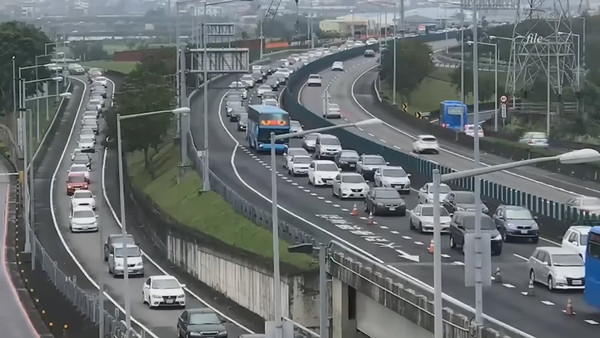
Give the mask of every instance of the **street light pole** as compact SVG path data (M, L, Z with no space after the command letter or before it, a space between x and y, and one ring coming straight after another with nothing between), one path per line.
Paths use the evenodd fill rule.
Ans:
M546 126L546 137L550 138L550 124L551 126L550 120L551 108L550 110L551 100L550 96L551 94L551 74L550 76L551 68L550 70L551 64L550 46L548 43L547 54L547 64L548 62L547 69L548 67L547 76L547 97Z
M392 104L395 105L397 104L396 98L397 76L397 43L396 39L397 29L397 20L398 4L398 0L395 1L394 20L394 25L393 40L394 44L393 45L393 87L392 100Z
M494 48L494 60L495 68L494 66L495 88L495 98L494 102L495 106L494 111L494 129L497 133L498 129L498 51L497 44L488 43L484 42L477 42L482 45L493 46ZM477 55L474 57L478 57Z
M460 82L461 86L460 93L461 97L460 98L463 105L465 102L464 76L465 75L464 70L465 63L464 62L464 7L463 0L460 0L460 35L461 39L460 43L461 49L461 75L460 73L461 78ZM461 124L461 131L463 127Z
M440 210L440 172L437 168L433 170L433 206L434 228L434 251L433 255L434 273L434 338L444 338L443 327L442 290L442 274L441 251L441 226L440 221L441 217Z

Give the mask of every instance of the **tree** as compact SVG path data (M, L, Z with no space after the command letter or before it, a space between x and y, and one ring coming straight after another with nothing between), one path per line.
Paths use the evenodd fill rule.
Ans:
M78 42L72 42L70 45L70 50L73 57L82 60L90 61L99 60L104 60L108 59L108 54L103 48L102 42L96 41L91 42L89 41L82 41Z
M434 64L430 56L431 50L429 46L422 42L418 41L396 41L397 45L397 57L395 61L396 65L396 88L408 98L412 92L417 89L422 80L434 69ZM384 53L382 61L382 74L393 74L393 67L394 63L393 56L393 48L388 48ZM390 84L393 84L393 76L384 76L384 80Z
M45 55L45 44L49 42L48 37L39 29L32 25L21 22L4 22L0 24L0 111L4 110L8 110L12 107L13 91L12 57L15 57L16 68L27 66L34 65L36 61L36 55ZM27 80L31 80L35 79L36 71L33 69L22 71L22 76ZM44 67L38 67L38 78L47 78L51 76L50 72ZM27 94L33 94L36 88L41 91L43 87L43 83L36 83L27 87ZM50 61L48 57L38 58L38 63L47 63Z
M493 97L495 93L495 82L494 74L487 72L480 72L478 89L479 91L478 95L480 101L486 101L490 99L494 99ZM464 90L466 96L473 95L473 73L471 68L465 68L464 77ZM460 93L461 87L461 68L459 67L450 73L450 79L453 87L455 87L456 91ZM499 93L502 92L502 88L498 88Z

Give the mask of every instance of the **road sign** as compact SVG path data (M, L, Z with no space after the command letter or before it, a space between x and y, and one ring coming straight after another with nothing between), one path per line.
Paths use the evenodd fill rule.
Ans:
M503 119L507 117L507 108L506 103L502 103L501 106L501 116Z
M500 102L503 103L507 103L508 101L508 96L504 95L503 94L500 98Z

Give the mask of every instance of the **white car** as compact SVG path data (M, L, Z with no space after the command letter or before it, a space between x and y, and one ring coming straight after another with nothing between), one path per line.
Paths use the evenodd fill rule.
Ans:
M328 104L327 105L327 110L328 111L324 112L323 117L328 118L337 118L337 119L341 118L341 110L339 105L335 103L330 103Z
M82 149L77 148L75 149L74 149L71 155L71 161L73 161L77 155L84 153L89 153L89 151L82 151Z
M262 97L262 95L268 92L272 92L272 90L271 86L267 85L260 85L257 89L257 95L260 97Z
M83 119L87 118L91 118L98 119L98 111L85 111L82 117Z
M272 106L279 107L279 104L277 100L275 99L264 99L262 103L263 105L267 105Z
M88 130L90 129L82 129L82 131L85 130L87 131L79 134L79 136L78 140L81 142L82 141L90 142L94 144L95 144L96 138L95 134L93 132L91 133L86 130ZM86 148L82 148L78 147L78 148L83 150Z
M433 203L433 183L427 183L418 191L418 204L428 204ZM444 199L452 190L447 184L441 183L439 191L440 195L440 204Z
M346 173L339 173L336 177L333 183L332 191L333 195L334 195L341 199L350 198L365 198L369 192L370 188L363 176L357 173L352 173L348 172Z
M340 141L336 136L328 134L319 134L316 140L315 145L315 155L317 159L321 159L323 157L330 157L332 158L343 149Z
M286 165L289 174L294 176L299 175L307 175L308 173L309 167L313 160L309 155L294 155L286 159L287 164ZM303 150L305 149L299 148Z
M291 74L291 73L290 69L286 66L284 67L280 67L276 69L276 73L280 73L283 74L286 79L289 79L289 77Z
M101 110L102 107L104 102L98 98L94 98L89 100L89 104L93 104L96 105L98 110Z
M423 233L426 232L434 232L433 211L433 204L417 204L415 208L409 211L409 228L412 230L416 230ZM450 228L451 217L447 210L442 206L437 206L440 210L440 219L441 231L448 233Z
M469 136L474 137L475 130L475 126L472 124L469 124L465 125L465 134ZM480 124L478 131L478 135L480 138L484 137L484 133L483 129Z
M344 66L343 62L339 61L335 61L332 65L331 70L334 71L344 71Z
M175 277L167 275L158 275L154 276L151 276L144 282L142 291L143 303L148 305L149 308L153 308L163 306L172 306L185 307L186 303L186 296L183 289L185 285L180 283Z
M98 83L106 87L108 86L108 79L106 77L102 76L97 76L96 78L95 76L93 83Z
M79 207L90 207L94 210L96 210L96 204L95 197L90 190L75 190L71 198L72 209Z
M307 82L307 86L317 86L321 87L322 83L322 79L320 75L316 74L310 74L308 79Z
M74 173L83 173L83 175L86 181L90 182L90 176L89 169L86 165L82 164L72 164L69 169L67 173L67 174Z
M241 107L243 107L242 102L238 101L227 101L226 104L226 110L227 116L231 116L230 115L234 109Z
M569 249L573 252L578 253L582 258L585 262L585 254L587 247L589 232L591 228L590 226L571 226L566 232L562 240L561 247Z
M299 156L297 155L304 156L310 156L307 150L303 148L291 147L284 152L284 160L283 167L287 169L289 168L288 165L290 161L290 159L294 156Z
M298 133L303 132L303 127L301 123L299 121L295 120L290 120L290 133Z
M439 153L439 145L438 141L436 137L431 135L419 135L413 143L413 152L418 153L431 152L437 154Z
M374 38L370 38L366 41L366 45L373 45L378 43L378 40Z
M229 88L234 89L245 89L246 87L246 85L241 81L234 81L230 83Z
M85 136L83 135L81 135L78 141L77 144L77 148L83 150L88 150L91 152L95 152L94 144L94 140L92 139L83 137L83 139L81 136Z
M535 283L545 284L551 292L556 289L564 290L567 289L575 289L582 290L586 287L584 285L585 269L583 259L576 253L569 249L558 247L537 247L531 256L528 261L529 271L529 280Z
M93 232L98 231L98 227L97 218L98 218L91 206L81 206L72 208L70 216L70 229L72 233L79 232L87 232L91 231Z
M411 175L407 173L401 166L387 166L385 167L377 168L374 175L374 182L375 186L380 187L389 187L394 188L401 193L409 194L411 189L411 181L410 179Z
M576 208L579 211L587 212L591 215L600 215L600 198L594 197L582 196L578 196L567 200L566 205L572 208Z
M315 160L309 165L308 174L308 178L309 184L314 186L333 185L335 177L339 174L340 170L334 162L329 160Z
M252 75L250 74L245 74L247 75L243 75L240 79L240 83L241 82L245 84L247 88L253 88L255 83L254 84L254 79Z
M113 277L123 276L125 271L124 266L124 258L127 257L128 275L144 276L144 267L142 253L139 247L135 244L117 243L113 243L109 249L108 266L109 274L113 274Z

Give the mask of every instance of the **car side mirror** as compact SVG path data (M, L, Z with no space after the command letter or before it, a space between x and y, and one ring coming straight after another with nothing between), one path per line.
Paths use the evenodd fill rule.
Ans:
M100 215L95 215L95 218L98 218L99 216Z
M550 265L549 263L544 261L543 264L543 265L547 266L551 266Z
M343 170L340 168L338 168L338 171L341 172Z
M408 175L407 173L407 177L411 178L409 177L413 176L409 173Z
M387 162L386 161L386 165L389 165L391 163Z
M539 219L538 216L534 216L533 219L536 221Z

